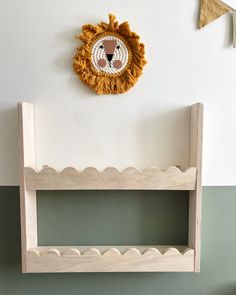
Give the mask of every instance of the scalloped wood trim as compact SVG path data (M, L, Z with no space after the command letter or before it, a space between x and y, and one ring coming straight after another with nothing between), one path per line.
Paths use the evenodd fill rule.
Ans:
M187 248L181 250L173 247L163 246L141 246L143 247L138 246L98 247L89 248L84 246L71 248L67 247L44 247L42 246L35 249L31 249L27 252L28 264L28 268L29 272L111 272L125 271L129 272L133 271L137 272L142 271L161 271L165 272L172 271L193 271L194 267L194 250Z
M66 190L79 189L83 190L92 189L122 189L127 190L131 189L136 190L138 189L143 190L153 189L166 190L194 190L196 186L196 179L197 169L193 167L188 168L185 172L176 167L170 167L163 171L155 167L139 170L132 167L126 168L125 170L121 171L113 167L109 167L102 171L99 171L95 168L91 167L87 168L82 171L79 171L72 167L68 167L59 172L50 167L43 168L41 171L37 171L31 168L27 167L24 170L27 190Z

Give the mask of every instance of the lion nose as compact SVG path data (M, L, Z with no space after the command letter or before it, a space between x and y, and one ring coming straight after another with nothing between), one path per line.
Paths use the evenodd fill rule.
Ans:
M106 54L108 61L111 62L113 57L113 54Z

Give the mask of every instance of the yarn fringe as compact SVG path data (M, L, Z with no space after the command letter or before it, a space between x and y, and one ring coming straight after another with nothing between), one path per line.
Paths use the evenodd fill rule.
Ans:
M82 26L82 34L75 36L76 39L82 41L83 45L77 49L76 53L73 59L73 67L80 80L87 84L88 86L99 94L118 94L126 92L134 85L142 74L143 67L147 62L145 59L145 49L144 44L139 42L140 37L130 29L128 22L124 22L119 25L114 15L109 14L109 23L102 22L96 26L89 24ZM129 66L119 76L119 73L114 75L98 74L91 69L91 47L95 39L99 38L99 34L109 33L109 32L117 34L125 39L129 45L132 54Z

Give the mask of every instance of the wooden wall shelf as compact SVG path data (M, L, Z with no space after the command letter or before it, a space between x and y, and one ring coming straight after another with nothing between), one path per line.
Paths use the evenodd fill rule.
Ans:
M18 103L19 136L20 158L20 194L21 216L22 262L22 272L150 272L154 271L173 272L200 272L200 232L201 210L201 177L202 143L203 105L198 103L190 107L190 155L189 168L183 171L176 167L170 167L163 171L155 167L140 170L130 167L122 171L110 166L101 172L92 167L79 171L72 167L68 167L59 172L51 167L44 166L42 170L38 171L35 162L35 151L34 116L33 105L28 102ZM163 246L159 245L149 246L63 246L38 246L37 235L37 221L36 190L189 190L189 241L187 246Z

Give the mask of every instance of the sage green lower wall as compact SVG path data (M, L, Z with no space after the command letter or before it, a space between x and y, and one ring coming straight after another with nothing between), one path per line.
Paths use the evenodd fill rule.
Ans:
M144 244L152 245L163 244L184 245L188 244L188 192L174 191L172 192L164 191L59 191L53 191L49 192L40 192L37 197L38 221L38 232L39 244L44 245L134 245Z
M153 294L168 295L209 295L236 295L236 187L204 187L203 192L202 231L202 252L201 273L142 273L52 274L21 274L19 204L19 187L0 187L0 295L63 295L86 294L107 295ZM185 193L174 192L134 192L122 194L120 192L106 193L85 192L81 193L73 192L41 192L38 198L39 238L41 244L59 243L72 244L78 241L82 244L121 243L119 244L131 243L150 244L155 242L164 243L185 243L187 238L187 230L186 226L188 198Z

